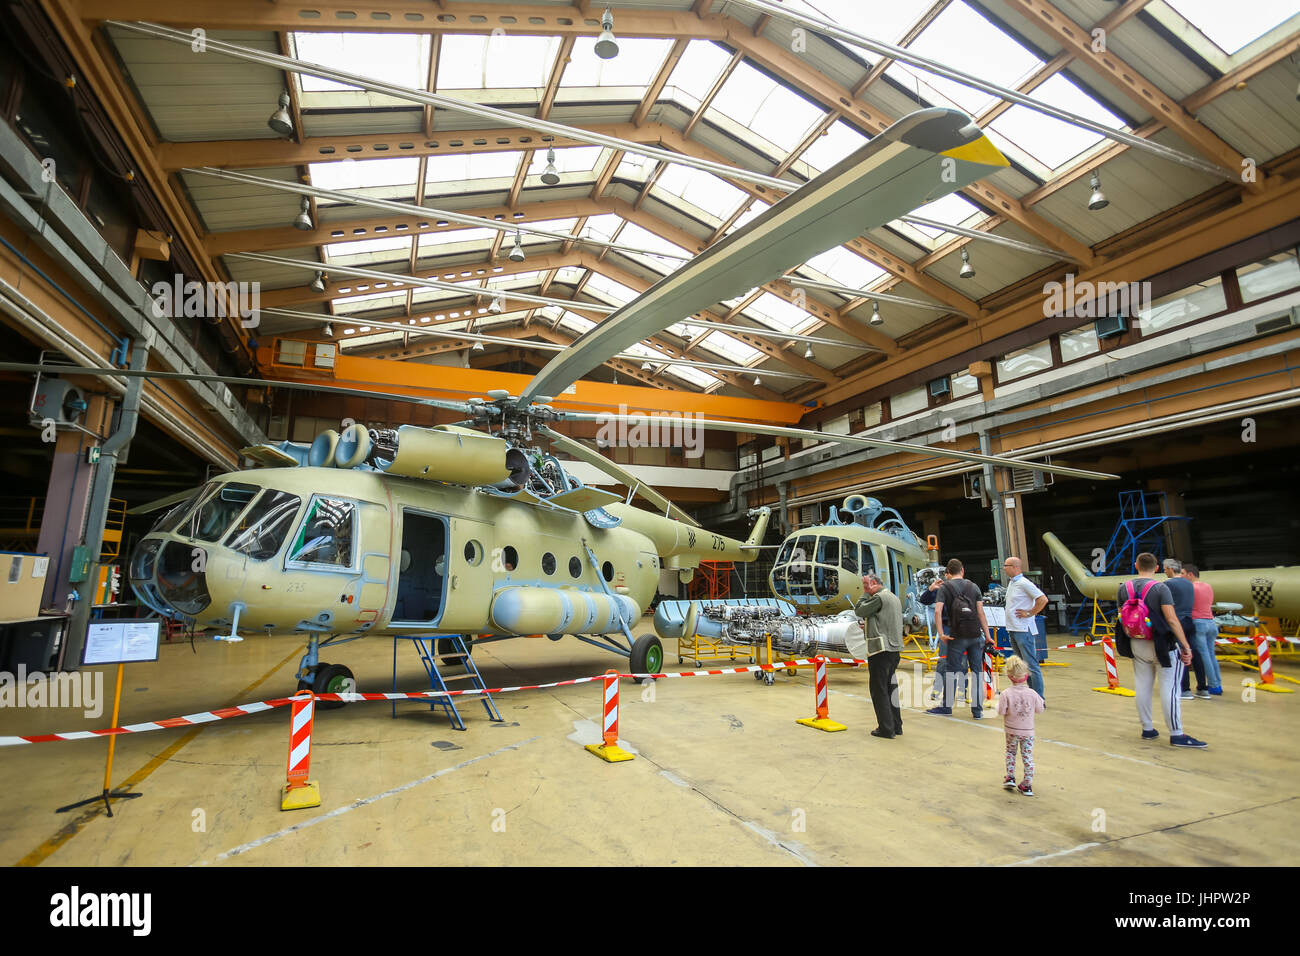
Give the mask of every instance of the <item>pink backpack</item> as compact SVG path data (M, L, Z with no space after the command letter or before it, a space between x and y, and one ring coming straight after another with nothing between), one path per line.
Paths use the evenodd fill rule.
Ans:
M1158 582L1151 580L1144 587L1140 595L1136 595L1133 581L1126 582L1128 597L1120 611L1120 620L1128 636L1132 638L1145 638L1149 639L1153 637L1151 622L1148 617L1148 608L1145 601L1148 592Z

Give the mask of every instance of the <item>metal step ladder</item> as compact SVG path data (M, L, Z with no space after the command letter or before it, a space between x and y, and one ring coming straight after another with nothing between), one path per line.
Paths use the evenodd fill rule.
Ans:
M395 637L393 657L393 691L397 692L397 647L399 641L408 640L413 643L429 678L430 691L448 691L448 682L469 681L472 687L479 690L486 690L486 686L461 635L438 635L434 636ZM454 729L463 731L467 728L456 706L454 697L440 696L431 699L430 709L442 708ZM458 662L464 665L465 673L443 677L437 659L440 655L444 660L444 667L450 662ZM498 722L503 721L490 695L485 693L479 696L491 721ZM436 646L439 641L449 641L453 653L440 654ZM392 717L396 717L397 700L392 701Z

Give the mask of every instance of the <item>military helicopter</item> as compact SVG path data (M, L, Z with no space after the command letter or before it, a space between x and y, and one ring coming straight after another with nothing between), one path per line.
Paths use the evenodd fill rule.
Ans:
M1300 617L1300 566L1278 566L1270 568L1236 569L1202 571L1198 579L1212 586L1216 604L1236 604L1239 608L1254 608L1254 615L1293 620ZM1097 576L1090 574L1083 563L1053 534L1049 532L1042 536L1052 555L1065 571L1071 582L1087 597L1107 601L1114 601L1121 586L1136 574Z
M706 557L753 561L769 517L762 508L746 542L704 531L682 510L601 455L551 427L560 422L649 421L645 416L582 413L549 404L575 381L615 353L718 301L743 293L837 245L1008 165L964 112L926 108L903 119L612 314L553 360L516 396L499 391L464 402L367 391L368 395L428 405L468 416L456 425L369 430L358 425L320 435L310 447L284 443L243 449L259 468L219 476L163 516L139 544L129 563L129 579L140 600L158 613L229 633L306 633L309 646L297 673L300 686L328 693L349 687L351 671L319 660L320 647L369 635L572 636L628 657L634 673L657 673L663 662L662 640L652 633L635 639L630 632L653 597L661 568L687 575ZM655 418L664 424L825 440L1098 478L1112 476L911 444L733 421ZM540 441L597 466L662 512L649 513L610 493L583 486ZM70 367L74 373L150 377L156 372ZM172 374L178 377L266 386L266 380ZM920 559L909 549L897 551L911 566ZM31 367L4 362L0 368L31 371ZM311 390L356 391L311 384ZM846 592L862 586L845 576Z

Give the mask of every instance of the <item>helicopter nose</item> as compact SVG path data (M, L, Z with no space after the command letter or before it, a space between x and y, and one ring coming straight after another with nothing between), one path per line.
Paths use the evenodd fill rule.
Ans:
M205 609L211 601L206 582L206 551L186 543L156 538L146 538L131 559L130 580L133 588L144 603L160 613L172 615L176 612L193 617Z

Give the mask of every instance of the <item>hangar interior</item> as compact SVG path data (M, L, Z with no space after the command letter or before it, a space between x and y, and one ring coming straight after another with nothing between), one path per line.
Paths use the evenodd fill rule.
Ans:
M302 680L303 644L373 635L344 652L348 690L418 690L458 663L448 644L415 655L399 644L422 633L543 637L476 646L475 687L541 684L626 666L605 642L547 632L543 590L577 589L618 638L625 603L637 612L625 632L634 666L751 662L757 647L705 655L672 639L634 644L664 600L771 598L782 541L853 518L852 495L894 510L929 561L960 557L980 589L996 587L1003 558L1016 554L1048 597L1047 642L1087 641L1091 603L1043 541L1049 531L1096 573L1126 574L1119 528L1143 527L1142 546L1212 571L1279 568L1251 610L1269 619L1280 685L1293 680L1300 531L1300 13L1274 0L1227 6L1202 0L649 0L640 3L338 0L5 0L0 16L0 397L7 408L0 561L13 565L0 611L0 669L78 673L93 623L162 618L157 662L131 664L119 726L280 696ZM0 750L18 783L0 829L0 858L18 864L510 862L790 864L1068 862L1099 864L1274 862L1299 845L1295 763L1285 758L1295 699L1236 688L1264 662L1232 658L1224 698L1186 708L1214 749L1190 786L1182 753L1131 756L1132 704L1090 693L1106 673L1098 647L1050 653L1045 790L1013 847L993 823L959 834L944 787L988 775L970 751L994 721L924 720L932 665L918 640L906 742L940 753L933 768L872 746L866 675L832 668L830 706L852 731L824 737L795 727L815 678L807 667L751 681L624 683L626 734L640 769L599 766L576 745L599 739L600 701L592 686L495 696L503 721L466 702L461 736L444 710L353 703L319 719L326 804L458 771L303 838L277 822L284 710L186 731L121 736L115 786L146 791L111 821L93 804L62 831L48 812L64 793L97 793L102 747L72 740ZM528 389L694 267L721 260L856 158L890 155L891 126L933 108L964 113L1003 161L993 172L910 205L894 195L888 216L732 295L645 321L540 399ZM504 501L465 424L503 441L528 433L526 470L564 476L558 500ZM247 595L216 612L217 573L177 566L178 522L205 555L244 536ZM266 611L332 562L354 575L316 624ZM3 706L0 737L108 727L108 714ZM561 511L597 542L613 524L691 541L605 561L586 537L558 530ZM881 763L903 786L871 791L872 805L899 822L882 844L845 831ZM610 844L587 824L618 806L678 837L651 847L624 831ZM516 395L561 411L509 430ZM207 830L163 823L181 807L207 807ZM879 555L904 601L916 568ZM480 489L422 505L418 485ZM511 523L560 544L513 547ZM1115 831L1088 831L1095 806L1114 807ZM1265 806L1244 836L1220 817ZM771 510L765 537L747 544L758 508ZM1151 780L1169 794L1154 806L1134 796ZM697 526L726 559L695 553ZM984 796L992 821L1006 814L998 789ZM493 597L513 581L520 608ZM300 471L276 484L266 466Z

